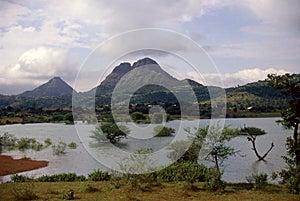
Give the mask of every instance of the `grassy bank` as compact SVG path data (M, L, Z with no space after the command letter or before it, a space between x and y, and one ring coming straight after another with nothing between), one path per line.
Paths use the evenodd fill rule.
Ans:
M233 200L242 201L252 200L267 201L271 200L292 201L296 201L300 199L300 196L288 193L284 187L277 185L269 185L260 190L251 190L250 184L228 184L224 192L211 192L203 189L203 183L196 183L197 190L186 190L184 182L170 183L161 183L146 190L134 189L128 184L124 184L119 187L110 181L102 181L100 182L45 182L23 183L6 183L0 185L0 200L5 200L7 201L16 199L16 192L21 191L25 189L30 190L37 196L37 200L63 200L70 190L74 191L74 195L75 200L97 200L114 201L135 200L156 201L169 200L180 201L185 200L218 201L235 201Z

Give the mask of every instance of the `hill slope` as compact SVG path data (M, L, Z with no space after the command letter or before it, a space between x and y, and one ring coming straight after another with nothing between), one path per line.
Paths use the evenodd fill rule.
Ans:
M72 96L73 91L74 91L72 87L70 86L63 80L59 77L54 77L46 83L30 91L27 91L17 96L20 96L18 97L37 98L54 97L71 96Z

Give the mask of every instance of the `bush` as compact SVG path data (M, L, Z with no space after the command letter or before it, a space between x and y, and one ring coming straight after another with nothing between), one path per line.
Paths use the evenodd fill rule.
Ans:
M67 144L64 142L60 141L57 145L52 145L53 154L56 155L62 155L66 154L66 150L65 152Z
M24 182L33 181L34 179L30 177L22 175L15 174L10 177L10 178L12 182Z
M204 187L204 188L210 191L222 191L224 190L226 186L225 182L221 180L221 178L222 174L221 174L215 169L211 169L209 173L206 176L206 181Z
M51 144L52 146L52 142L50 138L47 138L44 142L46 147L50 146Z
M108 181L111 177L111 175L107 172L103 172L99 169L97 170L96 170L88 175L88 180L93 181Z
M9 147L11 146L14 147L16 143L17 139L12 135L6 132L1 136L0 137L0 146Z
M300 190L300 185L296 183L298 182L297 181L295 177L296 176L292 176L287 180L286 185L287 189L292 193L297 194L299 194Z
M68 144L68 147L71 149L76 149L77 148L77 144L74 142L72 142Z
M259 173L261 174L253 174L250 176L246 177L246 179L249 183L253 184L253 189L255 190L257 189L261 189L265 187L268 183L268 175L264 173Z
M170 182L185 181L191 183L197 182L201 182L205 181L206 175L207 173L208 175L208 168L203 165L196 162L186 161L188 162L181 162L183 163L176 162L169 166L157 172L157 178L162 181L166 182Z
M86 181L86 177L82 175L77 176L75 173L61 173L63 174L58 174L47 176L49 175L44 175L36 179L35 180L35 181L42 182L65 182L82 181Z

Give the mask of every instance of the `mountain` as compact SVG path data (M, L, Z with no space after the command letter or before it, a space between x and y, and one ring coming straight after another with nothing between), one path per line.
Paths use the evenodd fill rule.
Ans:
M150 80L158 82L167 81L167 80L172 81L176 81L178 80L167 73L160 67L158 63L150 58L146 57L135 62L131 65L129 62L122 63L114 68L112 72L102 81L100 85L90 91L85 93L86 96L90 96L91 94L95 94L96 98L96 104L99 105L106 104L110 104L112 94L115 88L121 80L125 86L136 86L143 85L144 82ZM162 92L166 90L156 85L148 85L143 87L136 92L136 94L143 94L144 98L141 99L146 99L147 96L149 101L158 98L155 94L150 100L148 96L150 91L152 94L156 92L160 93L160 98L162 98ZM140 99L142 98L134 96L133 100L134 99ZM127 93L126 90L122 92L125 94ZM148 75L141 75L145 73ZM126 76L126 80L124 79Z
M96 105L106 105L111 103L111 98L114 91L114 98L121 103L127 98L130 98L130 103L147 103L172 104L178 102L178 96L185 100L195 94L198 102L209 106L211 97L209 92L213 92L214 96L218 96L222 88L213 86L205 86L191 79L179 80L173 77L161 68L157 62L150 58L146 57L133 63L124 62L115 67L111 73L96 87L87 92L75 93L79 97L79 103L83 106L87 103L93 103L93 100L96 100ZM30 91L27 91L16 96L0 95L0 107L5 107L9 105L20 108L37 107L49 107L53 108L68 107L72 107L72 96L74 89L59 77L54 77L46 83ZM282 107L286 104L287 98L282 95L279 90L270 87L266 81L259 81L240 86L225 89L227 97L227 105L229 109L237 108L243 110L249 107L253 107L260 108L261 111L268 111L275 107Z
M18 95L10 96L0 95L0 108L11 106L18 108L24 109L29 108L55 108L72 107L72 100L73 90L76 94L76 91L63 80L59 77L54 77L44 84L32 90L24 92Z
M33 98L38 98L55 97L72 96L74 89L70 86L63 80L59 77L55 77L51 79L46 83L30 91L27 91L18 95L18 97Z

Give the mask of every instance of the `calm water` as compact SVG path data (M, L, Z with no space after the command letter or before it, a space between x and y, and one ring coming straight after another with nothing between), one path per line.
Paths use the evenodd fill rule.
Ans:
M25 125L9 125L0 127L0 134L7 132L14 135L19 138L24 137L35 138L42 143L46 138L50 138L55 145L58 141L70 142L73 141L77 143L78 147L74 150L67 149L67 154L62 156L56 156L52 154L52 149L48 148L38 152L32 151L21 152L19 151L10 151L2 154L12 155L15 158L20 158L24 156L39 160L45 160L49 161L48 167L22 173L23 174L36 177L45 174L54 174L66 172L74 172L78 174L86 175L96 169L100 168L107 171L107 168L98 162L86 151L85 146L89 146L89 152L93 154L101 154L103 149L107 149L104 142L101 146L91 144L92 140L89 136L94 128L94 125L76 125L81 134L79 139L76 129L74 125L54 124L27 124ZM255 173L268 173L270 176L272 172L278 171L286 166L281 156L285 154L285 140L292 132L284 129L274 122L279 118L244 118L240 119L226 119L226 125L233 127L242 127L245 125L258 127L264 129L268 134L256 137L258 151L263 154L269 149L271 142L274 142L275 146L266 159L266 161L258 161L251 147L251 143L247 141L246 136L238 136L228 143L236 149L240 151L239 155L231 157L224 162L223 167L225 171L222 179L232 182L245 182L245 177ZM166 137L164 138L134 139L130 138L122 140L122 144L121 148L127 150L132 151L142 148L146 148L150 147L154 150L159 150L172 140L174 137ZM198 121L183 121L184 127L189 127L194 125L199 122ZM173 127L177 130L179 129L178 125L179 121L167 122L167 126ZM133 137L136 137L138 129L132 125L128 124ZM209 124L209 120L200 120L200 125L205 125ZM144 138L148 138L152 133L143 133ZM4 181L9 180L10 176L6 176L0 179ZM180 132L184 132L182 129Z

